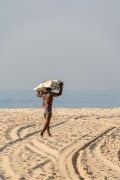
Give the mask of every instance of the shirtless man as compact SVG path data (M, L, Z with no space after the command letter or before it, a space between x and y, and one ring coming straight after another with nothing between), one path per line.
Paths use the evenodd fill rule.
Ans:
M60 85L60 89L59 93L55 93L51 91L51 88L46 88L46 92L42 93L40 93L38 92L37 96L40 97L42 97L43 102L42 105L44 116L45 120L45 124L43 129L41 133L40 133L42 137L44 133L47 129L47 131L48 135L51 136L50 131L50 127L49 129L50 122L52 115L52 107L53 97L56 97L62 95L62 91L63 83L62 81Z

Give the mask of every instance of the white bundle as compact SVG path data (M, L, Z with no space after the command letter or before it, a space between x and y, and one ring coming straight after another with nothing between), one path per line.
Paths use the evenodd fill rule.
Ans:
M63 81L57 80L48 80L44 81L44 82L40 84L36 87L33 89L37 92L40 91L41 92L45 91L46 88L51 88L53 90L59 90L60 86L60 83Z

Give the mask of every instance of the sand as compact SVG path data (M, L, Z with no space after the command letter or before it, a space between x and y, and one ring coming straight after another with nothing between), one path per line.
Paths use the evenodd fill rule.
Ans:
M87 108L73 109L68 108L64 109L53 108L53 116L51 120L51 132L52 136L50 138L45 132L44 138L40 137L40 133L44 122L43 115L41 109L0 109L0 179L7 180L54 180L77 180L81 179L90 180L120 180L120 108L102 109L91 109Z

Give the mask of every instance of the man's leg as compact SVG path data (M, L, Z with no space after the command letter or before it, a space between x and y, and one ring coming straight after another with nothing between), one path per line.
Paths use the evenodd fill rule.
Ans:
M45 120L46 121L43 129L41 133L41 136L43 136L44 132L47 130L49 137L51 135L50 132L49 128L50 120L52 116L52 113L48 114L44 114Z
M47 131L48 135L51 136L50 129L49 124L50 126L50 122L52 115L52 113L51 113L47 115L46 114L46 118L48 122Z
M51 120L52 114L53 113L49 113L51 114L51 118L50 116L47 116L49 115L45 113L44 116L46 122L48 122L47 131L48 135L51 136L50 131L50 126L49 128L50 122L50 118Z

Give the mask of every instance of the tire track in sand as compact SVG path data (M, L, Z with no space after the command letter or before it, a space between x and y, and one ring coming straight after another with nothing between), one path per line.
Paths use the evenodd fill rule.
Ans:
M36 141L31 142L32 137L37 134L42 130L34 131L33 132L28 134L24 134L24 137L22 138L18 137L20 136L20 132L26 130L31 127L33 127L36 125L27 125L23 126L14 126L8 128L8 132L6 134L6 138L7 138L13 141L11 141L2 148L1 149L2 155L0 159L2 166L0 167L1 173L0 177L10 179L16 179L14 180L25 178L24 175L29 178L32 178L32 171L35 170L40 167L47 164L47 163L52 165L49 166L53 167L54 171L55 171L54 167L53 162L55 163L55 158L51 156L59 156L55 150L53 151L52 149L43 144ZM38 160L39 163L37 163L28 168L26 166L27 171L21 174L21 172L17 171L17 166L18 164L18 169L23 166L23 164L19 162L21 161L15 162L15 159L20 159L20 157L23 151L28 151L33 154L33 153L39 155L39 157L34 157L39 159ZM60 123L54 124L51 126L54 127L61 126L62 124L68 122L66 121ZM48 147L48 151L46 152L42 152L42 151L45 147L46 150ZM28 158L29 159L28 157L27 160L22 159L23 162L27 162ZM47 152L49 151L50 151L49 155L49 158ZM44 174L43 172L40 174ZM52 155L50 155L51 152ZM51 172L48 173L51 174ZM27 130L26 133L28 132ZM30 153L29 156L30 158ZM59 180L59 175L58 178ZM41 162L40 160L41 158Z
M112 135L117 131L117 127L116 129L113 129L113 131L111 131L103 138L98 139L95 143L93 143L82 152L81 153L78 159L78 164L80 168L81 166L81 171L83 172L83 176L87 178L85 179L91 179L100 180L98 179L105 180L103 179L115 180L120 179L120 166L119 166L113 162L107 159L107 157L103 155L102 148L103 150L104 146L107 146L107 142L108 138L112 137ZM110 145L109 148L111 148ZM115 149L114 152L115 154ZM114 157L114 154L113 155Z
M91 144L92 146L92 143L95 143L98 139L102 137L106 134L116 128L114 127L112 127L102 132L98 135L92 139L88 141L86 138L86 144L85 142L85 138L83 143L81 139L80 140L74 143L69 147L67 148L61 153L60 158L58 161L58 166L60 170L63 175L63 177L69 180L71 179L73 180L77 180L81 179L82 180L84 179L88 180L88 177L87 179L83 172L83 168L81 168L81 163L80 165L78 158L79 160L79 156L81 152L86 150Z
M78 153L87 147L93 142L100 138L101 137L113 128L116 128L114 127L113 127L98 135L91 140L90 141L90 136L88 141L88 134L84 135L84 139L83 141L81 137L78 141L78 139L71 144L69 146L59 153L55 150L44 144L34 139L33 138L34 135L38 133L38 131L35 131L29 134L27 134L22 138L16 139L15 131L16 130L11 131L14 132L12 138L15 138L13 142L15 143L13 145L7 146L4 153L7 154L8 158L9 158L8 165L7 169L11 169L11 173L6 174L6 177L12 176L10 177L14 178L15 176L15 180L23 178L27 177L25 178L29 179L36 178L34 171L40 170L41 168L41 175L45 176L45 170L44 166L46 167L47 166L52 167L51 171L49 173L52 178L62 179L64 178L69 179L73 179L78 180L76 179L80 177L82 179L78 166L76 165L78 157ZM31 161L35 160L37 161L38 159L38 162L34 164L28 166L28 162L31 157ZM23 154L22 160L18 162L15 162L15 156L18 160L20 158L22 154ZM60 124L62 128L62 125L65 123L61 123L53 125L53 127L58 127ZM21 171L23 170L23 173L19 175L18 168L21 167ZM58 170L56 167L55 169L56 163L58 166ZM18 131L20 130L17 128L16 135ZM57 172L58 176L53 173ZM7 170L3 168L3 172ZM19 127L23 129L24 131L24 127ZM4 162L3 160L4 164L6 164L5 160ZM59 170L61 172L61 176L59 172ZM16 149L16 151L13 150ZM16 167L13 166L16 165ZM40 174L39 171L38 174ZM62 163L62 168L61 166ZM40 169L38 168L41 167Z

